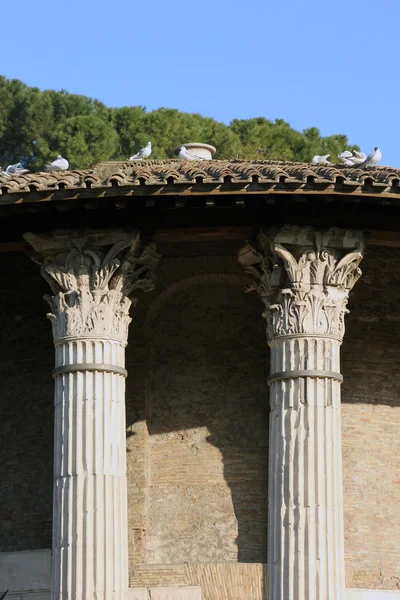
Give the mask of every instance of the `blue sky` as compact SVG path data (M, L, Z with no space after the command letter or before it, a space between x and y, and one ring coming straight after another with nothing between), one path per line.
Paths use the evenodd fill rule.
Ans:
M299 130L316 125L323 135L343 133L367 152L379 144L383 154L382 163L400 167L400 148L398 143L400 92L400 45L397 25L400 19L400 0L346 0L338 3L321 0L246 0L206 0L179 2L135 0L87 0L63 2L19 0L18 6L8 1L2 9L2 74L42 89L63 89L97 98L110 106L141 105L150 110L164 106L201 114L228 123L234 118L266 117L271 119L282 118Z

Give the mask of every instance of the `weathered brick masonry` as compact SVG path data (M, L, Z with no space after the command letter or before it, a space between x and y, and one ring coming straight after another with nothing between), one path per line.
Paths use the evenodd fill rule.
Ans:
M267 398L268 351L261 314L263 306L258 297L242 293L246 282L234 255L164 259L160 267L157 289L139 302L134 310L127 356L127 431L131 583L137 585L167 584L171 580L194 584L201 575L192 564L202 564L227 562L266 563L268 409ZM343 430L346 566L355 587L396 589L400 587L400 384L400 250L370 247L362 264L364 274L351 296L342 353L343 391ZM25 256L1 256L3 291L0 298L1 339L0 350L2 380L0 414L4 434L0 448L0 551L51 547L53 424L52 385L53 350L50 325L44 317L47 308L41 298L47 290L36 269Z
M400 589L400 374L400 250L369 248L362 265L363 274L354 293L350 298L347 326L342 351L342 370L344 377L342 403L345 524L345 547L347 563L354 573L354 587Z

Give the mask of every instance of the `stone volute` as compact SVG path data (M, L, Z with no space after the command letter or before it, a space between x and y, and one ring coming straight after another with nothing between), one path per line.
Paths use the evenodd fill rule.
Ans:
M254 281L247 291L255 290L259 293L266 307L264 315L267 325L267 339L271 342L276 338L293 334L324 335L342 341L344 333L344 319L349 293L361 274L358 264L362 261L364 244L361 232L333 230L324 233L310 228L285 227L276 232L261 232L254 245L249 243L240 253L239 260L249 274L253 275Z

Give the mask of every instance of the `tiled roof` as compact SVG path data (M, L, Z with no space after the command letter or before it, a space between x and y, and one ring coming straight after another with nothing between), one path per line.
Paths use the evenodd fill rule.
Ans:
M68 196L68 190L82 197L87 189L91 190L91 196L95 191L119 194L115 188L122 188L131 195L164 194L267 193L310 193L392 197L400 198L400 170L389 167L380 167L358 168L339 165L322 166L303 163L272 161L222 161L215 160L183 162L176 160L149 160L141 162L104 162L89 170L75 170L60 172L46 172L30 173L17 177L8 177L0 176L0 204L29 201L29 194L40 192L47 192L47 197L53 193L58 197L64 191L64 196Z

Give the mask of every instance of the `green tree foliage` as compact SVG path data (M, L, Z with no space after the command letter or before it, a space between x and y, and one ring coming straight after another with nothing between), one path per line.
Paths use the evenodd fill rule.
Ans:
M100 117L93 115L81 115L68 118L57 126L54 139L54 146L58 148L60 153L66 157L73 157L73 165L82 168L87 168L103 160L109 160L114 157L118 149L119 140L118 135L109 121L102 120Z
M313 127L300 132L290 127L289 123L281 119L269 120L263 117L242 120L236 119L227 125L197 114L184 113L175 109L163 108L149 112L142 106L111 108L96 100L62 91L41 90L29 87L17 80L10 80L0 76L0 165L4 166L21 160L28 168L39 170L60 153L69 160L70 168L87 168L103 160L125 160L151 140L153 149L152 158L159 159L174 157L173 149L180 144L192 141L212 144L218 149L215 158L228 159L310 161L315 154L330 154L334 163L338 153L346 149L360 149L350 145L345 134L323 137L318 129Z

